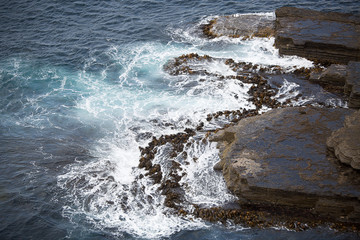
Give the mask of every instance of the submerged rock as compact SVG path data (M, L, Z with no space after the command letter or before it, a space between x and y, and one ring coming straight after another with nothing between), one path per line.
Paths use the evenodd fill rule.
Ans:
M331 136L327 140L327 145L330 150L334 152L336 157L343 163L347 164L356 169L360 170L360 110L345 118L344 127L343 127L333 132Z
M326 142L332 131L341 127L345 115L351 114L352 110L346 109L326 109L311 107L304 108L298 107L294 108L282 108L273 110L261 115L243 119L235 125L219 131L210 138L219 143L222 170L227 186L239 199L240 204L244 206L270 206L275 209L285 207L293 209L293 214L299 211L308 211L313 214L337 221L360 223L360 173L339 163L334 159L327 155Z
M292 7L283 7L276 10L276 24L275 45L279 50L279 54L290 55L296 55L320 62L325 63L341 63L345 64L351 61L360 61L360 16L334 12L328 13L311 10Z

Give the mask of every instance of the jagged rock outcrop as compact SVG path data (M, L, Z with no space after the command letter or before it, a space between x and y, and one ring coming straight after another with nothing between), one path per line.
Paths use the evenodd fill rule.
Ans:
M344 127L341 128L333 132L331 136L327 140L327 145L330 150L334 152L335 155L342 163L347 164L356 169L360 170L360 110L347 117L344 122Z
M320 62L325 63L339 63L346 64L350 61L360 61L360 16L349 14L331 12L330 13L292 7L283 7L276 10L275 39L275 45L279 50L279 54L290 55L296 55Z
M241 120L235 125L221 130L212 136L212 141L217 141L220 149L221 162L216 167L221 169L229 189L238 196L242 205L269 205L273 207L280 206L285 206L304 211L309 211L316 215L323 216L345 222L360 222L360 173L343 165L327 154L326 141L332 131L341 127L345 116L350 114L354 110L346 109L327 109L311 107L297 107L293 108L284 108L272 110L262 115L252 117Z

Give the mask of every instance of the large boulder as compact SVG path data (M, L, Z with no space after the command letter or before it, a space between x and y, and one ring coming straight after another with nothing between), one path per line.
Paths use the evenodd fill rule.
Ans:
M279 54L290 55L296 55L321 62L326 63L341 63L345 64L351 61L360 61L360 16L341 13L330 13L292 7L283 7L276 10L275 39L275 45L279 50Z
M337 221L354 222L360 222L360 172L341 164L327 153L326 140L331 134L331 132L341 127L345 116L351 114L353 110L347 109L333 109L309 107L279 108L261 115L247 118L242 120L235 125L219 131L211 137L211 141L217 141L220 149L221 162L216 165L216 169L221 169L228 187L239 199L240 205L260 205L283 206L293 208L297 211L309 211L314 214L330 218Z
M349 165L355 169L360 170L360 110L345 118L344 127L343 127L333 132L327 140L327 145L330 150L334 152L336 156L341 162Z

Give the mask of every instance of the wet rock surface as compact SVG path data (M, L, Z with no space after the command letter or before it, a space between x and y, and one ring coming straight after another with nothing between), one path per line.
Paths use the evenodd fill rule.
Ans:
M303 94L310 90L310 95L314 97L314 92L326 92L320 87L316 90L307 83L301 86L305 91L300 93L294 90L282 92L289 78L302 85L305 79L317 82L327 90L339 94L345 93L354 99L352 103L356 105L360 95L357 93L358 65L350 62L349 66L339 65L330 65L331 62L346 62L353 59L352 55L332 43L310 44L306 42L306 46L315 47L319 56L315 58L307 53L306 57L322 64L311 68L294 68L291 72L276 65L267 66L243 62L237 62L232 59L216 58L206 55L201 56L196 53L185 54L170 60L162 68L172 77L188 79L187 84L199 85L203 83L221 85L221 81L234 81L242 87L247 86L249 109L227 110L210 113L193 128L187 128L182 132L153 138L146 147L140 149L141 154L139 168L145 169L146 174L164 197L164 205L170 209L172 213L190 219L194 217L213 222L239 224L249 227L284 227L299 231L322 225L345 231L358 231L360 227L360 172L340 163L326 147L326 140L333 131L341 127L345 116L351 114L354 110L312 107L309 105L328 106L329 95L309 101ZM188 157L187 150L195 142L207 143L209 139L218 143L222 160L215 165L214 169L223 173L228 189L238 197L240 201L224 206L210 207L200 206L184 198L186 185L182 180L186 174L184 166L197 159ZM273 33L274 20L266 16L239 15L219 17L203 26L203 32L210 38L225 36L245 39L253 37L270 37ZM350 15L329 14L346 24L357 24L357 19L349 22ZM316 21L336 21L322 15L313 17L311 11L302 16ZM159 154L167 156L168 161L163 169L155 157ZM221 129L208 128L209 124L220 125ZM308 107L291 107L300 102ZM274 109L267 113L259 115L265 109ZM282 11L282 17L292 17L286 15L286 11ZM216 71L220 65L224 71ZM326 58L336 56L333 61ZM228 94L238 100L237 95ZM328 52L330 47L337 50ZM344 52L339 56L338 50ZM317 23L321 28L323 23ZM355 43L349 47L357 46Z
M349 62L347 69L347 75L345 84L344 88L345 94L349 95L349 107L356 108L360 108L360 62Z
M289 55L296 55L310 59L318 62L327 63L341 63L346 64L350 61L360 61L360 16L341 13L328 13L305 9L290 7L283 7L276 10L275 45L279 50L280 54Z
M239 156L235 156L230 147L239 139L237 129L237 123L264 116L258 114L263 107L280 108L291 106L291 98L281 103L277 100L279 96L279 86L275 80L285 74L279 66L261 66L243 62L237 62L231 59L224 59L190 53L178 57L168 61L164 66L164 71L173 76L182 76L207 81L211 84L227 80L239 81L239 84L250 84L248 92L250 101L255 105L255 109L250 110L244 109L219 111L214 113L209 113L205 119L192 129L188 128L182 132L153 138L146 147L140 148L141 154L139 168L144 168L146 172L145 176L149 177L157 187L160 194L164 195L164 205L173 211L172 213L190 219L194 217L199 218L212 222L239 224L249 227L285 227L299 231L312 227L323 225L346 231L358 231L359 223L353 219L358 218L358 199L351 194L357 194L357 189L351 191L349 196L334 196L328 193L324 194L319 190L323 189L329 179L320 180L312 176L313 172L308 173L306 168L301 176L303 182L299 181L297 186L289 183L290 190L279 189L264 185L259 187L249 186L250 179L263 172L261 163L256 162L264 157L261 148L236 150ZM222 154L221 159L237 160L231 165L236 169L241 169L242 173L249 175L249 179L243 178L239 174L223 169L230 169L226 161L219 162L214 168L223 171L226 181L234 182L227 187L242 200L225 206L209 207L201 206L193 203L184 197L184 189L187 184L181 181L186 174L182 169L192 161L196 162L197 158L188 158L186 150L196 141L207 142L209 137L217 142ZM276 158L276 151L285 159L283 163L275 163L269 175L271 179L262 183L270 183L275 179L273 186L283 181L276 178L282 175L284 168L292 168L291 173L305 164L300 158L293 162L286 162L286 154L303 150L294 150L296 143L291 137L287 140L288 135L283 135L279 143L284 142L290 145L285 153L282 149L274 149L271 153L271 158ZM333 119L341 118L339 112L347 114L352 110L329 109L325 110L308 108L291 108L298 114L308 116L320 110L319 118L328 124L328 118ZM319 168L316 175L328 170L328 175L336 176L332 167L327 168L317 162L313 163L308 163L311 154L318 154L321 142L317 141L319 145L313 152L307 153L308 158L306 163ZM208 67L216 64L227 66L232 72L225 75L212 71ZM287 114L279 114L263 121L284 123L279 119L287 119L291 122L297 115L292 113L293 118L287 118ZM210 122L227 120L222 129L206 129L205 121ZM155 158L157 154L168 156L168 169L162 169ZM319 181L319 186L314 185L311 192L305 193L297 191L310 181ZM292 75L301 77L310 75L311 69L296 69ZM353 172L347 172L338 177L345 182L353 178ZM340 127L340 123L330 123L331 128L324 123L329 129L320 135L326 140L323 135L330 134L330 129ZM243 139L259 141L247 133L241 133ZM346 184L337 192L349 191ZM332 111L332 118L320 111ZM247 130L259 128L259 124L255 123ZM239 194L240 189L245 186L245 196ZM269 143L263 143L259 144L268 150ZM274 143L274 139L265 141ZM343 209L340 216L338 209ZM242 144L249 145L245 140ZM284 110L274 110L270 111L288 111ZM213 136L222 136L217 139ZM299 97L294 95L294 100ZM325 130L321 127L320 132ZM293 125L298 126L298 122ZM237 188L237 184L242 187Z
M251 14L247 15L240 15L224 16L220 16L212 20L207 24L203 26L203 30L204 34L210 38L225 36L235 38L240 38L245 39L255 37L270 37L274 35L274 19L272 16L262 15Z
M348 106L351 108L360 108L360 62L356 62L350 61L348 65L335 64L331 64L328 68L315 68L308 70L311 73L306 77L312 82L320 84L326 90L340 94L344 94L348 99Z
M313 75L310 80L321 84L329 84L337 86L344 86L347 74L347 65L336 64L332 64L326 69L322 72L316 75L313 74Z
M314 216L327 219L333 222L336 221L359 224L360 220L360 173L357 171L340 164L328 154L325 143L332 131L341 127L345 116L353 112L348 109L332 109L309 107L297 107L293 108L280 108L261 115L244 119L232 126L218 132L211 137L212 141L218 141L221 154L222 171L228 187L239 199L240 206L261 206L272 209L280 208L293 208L310 213Z
M237 80L239 84L252 84L252 85L247 93L251 96L249 100L255 105L257 110L261 109L263 106L271 108L276 108L282 106L287 106L292 103L290 98L286 102L281 103L274 97L277 93L279 89L275 86L272 86L268 80L269 75L279 75L285 72L281 67L276 65L266 66L258 66L260 65L244 62L237 62L232 59L215 58L207 55L202 56L195 53L191 53L189 54L185 54L167 62L163 67L165 72L175 76L181 75L200 76L205 77L201 80L211 79L212 82L220 82L229 79ZM223 75L219 73L215 73L208 69L211 65L222 65L231 70L231 74ZM221 115L229 116L233 112L225 111ZM297 99L302 96L295 96L294 99ZM208 118L210 119L213 117L208 114Z
M327 145L328 147L342 163L349 165L353 168L360 170L360 111L357 111L351 115L347 116L344 122L344 126L341 128L333 132L327 140Z

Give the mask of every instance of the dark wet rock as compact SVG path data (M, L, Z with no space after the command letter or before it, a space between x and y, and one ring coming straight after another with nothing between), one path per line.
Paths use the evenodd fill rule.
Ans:
M207 24L203 26L203 30L204 34L210 38L225 36L236 38L240 37L244 39L248 38L257 37L270 37L274 35L274 20L272 16L251 14L247 15L243 15L221 16L216 18L212 20Z
M326 142L329 149L334 152L335 155L342 163L347 164L356 169L360 170L360 110L346 117L343 127L333 132Z
M319 78L314 77L314 74L313 76L310 80L314 81L315 82L329 84L339 86L344 86L346 78L347 72L347 65L333 64L330 66L317 77Z
M285 227L290 230L301 231L319 226L327 226L342 231L358 231L360 228L360 224L339 222L327 222L331 219L314 215L310 210L305 210L299 211L299 209L283 206L279 206L263 205L259 204L255 205L243 205L240 207L233 203L230 208L225 206L221 207L204 208L194 205L194 209L191 213L182 209L177 214L184 216L190 213L195 216L210 222L220 222L226 225L227 223L231 222L235 224L240 224L245 227L255 227L259 228L278 227Z
M327 63L341 63L346 64L350 61L360 61L360 16L341 13L328 13L305 9L290 7L283 7L276 10L276 22L275 45L279 50L279 54L290 55L296 55L326 64Z
M173 59L173 60L168 61L163 67L164 70L171 75L177 75L188 74L192 75L199 74L206 75L210 75L212 74L208 72L204 66L210 62L214 61L215 59L207 55L205 55L201 56L195 53L191 53L189 54L185 54ZM201 65L196 65L199 64Z
M326 109L311 107L297 107L295 108L279 108L260 115L243 119L233 126L219 131L211 137L211 141L217 141L220 149L224 177L228 187L240 199L239 203L243 206L262 206L273 209L284 208L298 209L287 213L292 214L301 211L307 211L315 216L322 217L335 221L360 223L360 173L339 163L333 158L327 155L326 140L330 135L332 131L341 127L345 115L349 115L353 111L349 109Z
M217 171L222 171L224 163L223 165L223 161L221 161L217 162L214 166L213 169Z
M344 95L348 97L348 106L352 108L360 108L360 62L356 62L350 61L347 65L333 64L326 68L321 68L317 67L309 69L298 69L293 72L297 73L302 74L308 79L313 82L320 84L324 89L330 92L335 92Z
M161 194L165 196L164 205L175 210L179 210L184 201L184 190L181 188L179 183L183 176L178 174L181 169L181 164L174 159L186 158L187 153L183 151L189 139L197 134L194 129L187 128L183 131L176 134L163 135L158 138L153 137L146 147L139 147L141 155L138 167L146 170L145 176L148 176L153 182L153 184L159 184L158 190L159 190ZM161 165L153 163L159 147L166 145L167 149L168 162L167 167L169 167L167 174L164 174ZM202 128L204 123L200 122L198 128ZM139 178L143 178L142 173Z
M347 73L347 65L336 64L332 64L327 68L314 68L310 69L310 73L307 78L311 81L320 85L326 90L330 92L336 93L339 95L344 95L344 87L346 79Z
M344 88L345 94L349 95L349 107L356 108L360 108L360 62L349 62L348 66L348 70L345 84Z

